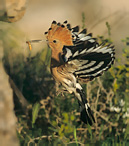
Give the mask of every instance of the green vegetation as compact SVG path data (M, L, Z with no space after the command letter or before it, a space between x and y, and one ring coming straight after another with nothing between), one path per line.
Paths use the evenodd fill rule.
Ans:
M40 145L44 146L49 145L59 146L63 145L78 146L83 145L90 146L94 145L97 146L122 146L129 145L129 38L122 40L125 45L121 58L116 58L115 64L109 71L104 73L102 77L97 78L83 87L86 89L86 95L90 103L93 110L96 122L93 126L86 125L79 120L79 109L77 100L74 96L67 93L61 93L57 95L55 91L55 83L53 80L49 70L50 58L50 49L43 49L33 57L31 57L31 54L26 58L23 54L18 52L20 48L17 36L22 34L9 28L7 29L8 33L3 33L3 39L5 52L5 56L3 60L6 71L9 75L25 98L29 102L26 111L24 108L24 103L20 102L18 96L14 93L15 112L18 120L17 125L17 132L21 146L23 145L34 146ZM108 41L106 42L111 42L111 36L110 25L106 23L108 30L110 39L106 39L102 36L98 37L99 42ZM85 20L84 16L82 20ZM6 41L8 38L8 44ZM14 57L14 52L16 52Z

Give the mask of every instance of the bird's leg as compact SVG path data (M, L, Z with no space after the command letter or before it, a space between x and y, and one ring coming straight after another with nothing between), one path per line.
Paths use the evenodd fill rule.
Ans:
M68 93L68 91L64 88L61 89L56 92L57 97L60 93L62 96L64 96L64 93Z
M62 93L67 93L68 91L64 88L62 86L60 90L59 86L60 88L60 84L56 82L56 86L55 84L56 88L56 95L58 96L60 93L63 97L65 95Z

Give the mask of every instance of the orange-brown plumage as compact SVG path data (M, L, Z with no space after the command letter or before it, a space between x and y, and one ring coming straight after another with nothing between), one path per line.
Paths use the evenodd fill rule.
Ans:
M47 38L48 44L52 51L51 56L51 72L53 77L56 81L58 83L62 85L69 93L73 93L77 98L79 103L81 115L81 119L84 123L92 125L92 122L95 122L94 118L91 111L90 106L85 96L83 89L79 83L78 80L82 82L86 83L91 80L98 76L102 75L103 71L105 71L110 68L114 61L114 51L113 46L107 45L108 46L100 45L98 44L91 34L86 35L86 29L82 30L79 34L79 27L75 27L71 29L69 29L69 25L60 24L55 22L57 21L53 21L50 28L49 28L48 32L45 33Z
M48 31L48 35L47 33L46 37L48 41L48 44L52 50L51 65L52 66L58 66L63 63L63 61L60 56L61 56L62 52L62 49L64 45L68 46L73 45L71 32L70 32L66 26L62 27L62 25L54 24L52 22L51 27ZM57 42L54 42L55 41Z

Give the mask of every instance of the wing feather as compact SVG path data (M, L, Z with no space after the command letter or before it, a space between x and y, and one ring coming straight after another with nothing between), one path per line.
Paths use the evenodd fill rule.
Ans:
M69 68L70 72L73 72L78 78L83 79L87 81L87 79L91 80L98 76L100 76L102 73L110 68L114 61L115 57L114 58L115 52L114 47L110 45L98 44L95 38L92 38L92 34L90 34L86 35L86 30L83 30L82 32L77 35L76 40L72 41L74 42L74 46L64 46L63 49L63 56L62 56L67 67L69 66L72 68ZM73 29L78 31L77 27L76 29ZM70 66L74 66L73 68Z

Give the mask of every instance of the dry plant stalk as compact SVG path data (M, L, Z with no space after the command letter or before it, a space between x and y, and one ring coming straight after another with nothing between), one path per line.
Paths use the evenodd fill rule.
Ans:
M97 78L97 80L95 84L94 82L94 87L93 87L91 81L89 84L88 82L87 92L87 96L91 98L93 103L92 104L92 109L94 113L94 115L96 122L92 128L94 129L92 129L94 132L97 140L99 138L98 136L100 132L100 127L101 129L100 125L102 125L102 122L103 120L107 123L105 124L104 125L102 133L107 129L107 127L117 127L118 125L118 123L113 123L109 117L108 119L108 114L106 113L107 109L108 111L110 110L109 105L110 101L111 103L114 96L114 93L112 88L108 89L110 90L108 92L104 87L100 78ZM94 97L90 94L94 92L91 91L95 89L94 88L97 88L97 92L96 97L95 95ZM103 134L101 136L101 138L103 138ZM104 96L101 95L103 92ZM83 130L84 132L84 129Z

